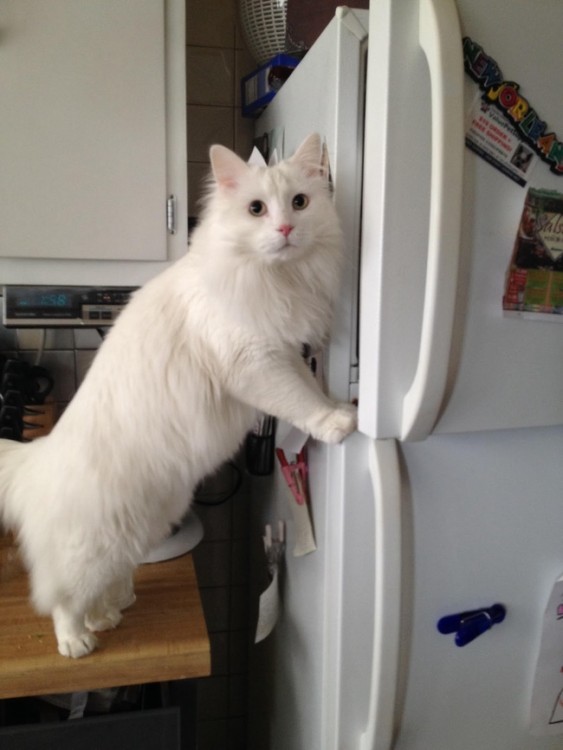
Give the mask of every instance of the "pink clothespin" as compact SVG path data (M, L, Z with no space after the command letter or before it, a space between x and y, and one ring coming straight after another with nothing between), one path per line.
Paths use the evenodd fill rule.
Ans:
M276 453L282 472L290 490L298 505L305 505L307 501L307 477L308 469L306 459L305 449L302 449L298 455L296 461L291 463L288 462L282 449L277 448Z

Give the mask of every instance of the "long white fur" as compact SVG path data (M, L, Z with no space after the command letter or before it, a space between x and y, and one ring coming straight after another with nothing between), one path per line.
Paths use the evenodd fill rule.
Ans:
M16 532L30 576L32 601L39 612L52 614L60 654L79 658L96 647L94 631L116 626L121 617L120 610L133 602L132 573L150 547L161 540L186 512L196 485L236 451L260 410L291 422L320 440L338 442L355 428L355 411L349 404L335 404L322 393L299 355L302 343L321 344L327 333L332 304L337 294L343 241L321 163L321 140L314 134L303 143L292 159L268 168L249 166L223 146L211 147L212 179L202 219L185 256L137 292L104 341L81 387L50 435L27 444L0 440L0 521ZM252 216L248 204L261 199L267 208L263 216ZM294 195L305 194L310 202L302 211L291 206ZM287 224L293 226L287 241L279 227Z

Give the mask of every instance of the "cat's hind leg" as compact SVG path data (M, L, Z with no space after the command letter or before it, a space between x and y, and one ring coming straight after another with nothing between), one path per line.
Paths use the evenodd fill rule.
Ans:
M97 647L97 640L94 634L88 630L85 624L85 613L91 605L92 596L84 596L88 588L86 584L79 588L76 584L64 586L61 577L53 573L54 566L46 564L42 566L36 565L30 567L31 599L37 611L42 614L51 614L59 653L65 657L79 658L92 652Z
M114 580L104 593L88 611L85 618L85 622L86 626L89 630L98 632L113 629L119 624L122 618L121 611L132 605L135 600L132 578L131 574L126 574Z
M110 605L107 601L104 596L85 614L85 624L89 631L98 632L114 629L120 623L122 618L121 611L117 608Z
M65 657L80 658L90 653L97 647L97 637L85 627L84 611L75 611L72 607L62 604L57 604L52 611L52 616L59 653Z
M129 607L136 601L136 597L134 591L133 575L132 572L127 572L114 581L110 588L110 598L113 604L121 611Z

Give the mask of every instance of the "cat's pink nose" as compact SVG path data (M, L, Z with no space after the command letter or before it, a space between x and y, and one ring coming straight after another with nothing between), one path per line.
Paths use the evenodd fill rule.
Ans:
M283 234L283 236L287 238L293 229L294 227L291 225L287 224L283 224L278 227L278 231Z

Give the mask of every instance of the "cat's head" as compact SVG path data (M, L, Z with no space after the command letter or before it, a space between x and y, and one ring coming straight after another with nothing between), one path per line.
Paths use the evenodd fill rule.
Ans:
M304 141L292 157L273 166L263 167L248 164L227 148L219 145L212 146L210 150L212 182L207 213L211 219L221 223L222 234L228 238L230 250L239 255L250 255L267 264L283 263L304 257L315 248L340 241L340 231L328 184L328 169L320 137L314 133Z

